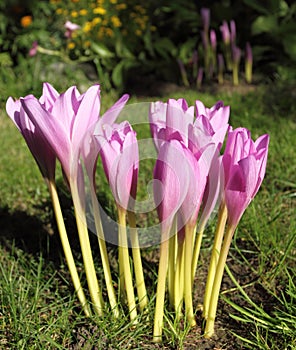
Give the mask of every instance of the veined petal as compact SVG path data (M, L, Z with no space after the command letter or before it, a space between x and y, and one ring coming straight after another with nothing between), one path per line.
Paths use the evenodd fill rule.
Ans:
M42 95L39 100L46 110L50 112L52 111L52 108L55 102L59 96L59 94L52 85L48 83L44 83L43 86L43 91Z
M247 197L251 199L254 198L254 197L256 193L253 192L255 192L258 176L258 174L257 161L255 156L251 154L247 157L239 161L239 166L241 169L244 177L245 187L245 192L247 193Z
M77 113L73 121L73 126L71 138L73 145L77 146L80 145L85 134L89 128L95 125L99 118L100 110L100 85L94 85L89 88L84 94L78 107Z
M64 125L64 131L68 134L68 138L71 140L72 131L74 116L75 114L73 109L72 100L72 95L76 93L75 92L76 87L74 86L73 86L69 88L57 98L52 108L51 114L53 118L55 121L57 120Z
M14 102L12 98L8 98L6 106L8 114L15 124L23 136L43 176L44 177L50 179L54 179L55 171L55 156L50 146L47 141L44 137L39 128L34 125L25 112L21 104L20 100L15 101Z
M66 175L70 177L71 158L71 146L67 130L60 120L53 117L50 113L45 110L37 99L33 97L29 97L27 98L22 98L21 103L26 113L35 126L38 127L48 143L54 151L56 155L59 159Z
M138 146L136 138L134 132L129 132L126 136L124 140L122 153L119 156L119 160L117 169L116 180L115 178L116 183L114 187L116 188L117 197L115 198L117 203L124 209L128 209L128 205L130 198L133 181L137 182L137 178L134 178L135 172L134 174L135 165L138 161L139 158L138 153Z
M6 111L9 116L21 133L20 120L20 112L21 104L20 100L15 100L11 97L9 97L6 103Z
M170 140L172 141L165 142L161 145L154 170L154 179L159 181L154 181L154 197L157 208L158 214L163 230L169 229L172 224L175 215L182 204L187 193L189 185L189 180L188 175L181 165L184 161L184 154L183 147L178 140Z

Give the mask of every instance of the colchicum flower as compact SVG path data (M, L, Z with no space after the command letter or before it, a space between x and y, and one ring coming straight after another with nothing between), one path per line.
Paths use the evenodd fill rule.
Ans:
M225 264L233 235L245 210L259 190L265 174L268 150L269 138L267 134L261 136L254 142L248 129L242 128L238 128L234 130L230 128L224 154L222 160L224 175L224 190L222 194L222 201L226 210L227 222L227 227L223 239L223 243L220 251L220 247L217 248L220 252L213 279L210 298L207 307L208 311L206 315L207 321L205 331L205 337L211 337L214 332L214 324L218 301L219 292L221 285Z
M100 89L99 85L95 85L89 88L84 94L80 94L75 86L71 87L65 92L59 95L56 91L50 84L46 83L44 88L47 92L44 99L40 101L33 96L28 96L21 99L21 104L24 110L34 125L38 126L47 142L50 146L61 163L63 171L70 188L74 205L75 213L84 263L87 278L91 297L95 308L98 314L102 313L103 304L100 290L94 267L87 228L84 203L82 190L84 187L81 164L79 159L81 146L85 136L90 128L98 121L100 110Z
M135 133L128 122L110 125L106 124L102 126L102 134L95 135L100 148L99 152L101 157L105 173L117 205L118 212L119 226L118 238L119 254L120 280L121 288L125 285L131 321L136 322L137 313L130 265L129 260L126 226L126 216L129 209L129 203L131 199L131 195L135 195L138 176L138 164L139 160L138 149L138 145Z
M32 122L22 105L20 100L14 101L11 97L7 100L6 109L9 116L15 124L23 136L44 178L49 190L52 200L61 241L68 266L74 286L85 313L88 317L90 314L90 310L87 304L76 267L67 235L62 213L57 192L55 181L55 167L56 157L55 153L45 137L39 125ZM43 93L38 102L46 109L50 109L52 105L59 95L56 91L48 85L44 84L43 89ZM30 95L25 98L34 98Z

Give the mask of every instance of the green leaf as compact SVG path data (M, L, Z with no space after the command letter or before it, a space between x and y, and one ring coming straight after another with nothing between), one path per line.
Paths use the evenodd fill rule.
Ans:
M176 48L172 41L170 39L166 38L161 38L154 43L154 48L157 53L162 57L166 59L170 59L170 57L175 56L176 52Z
M92 50L97 54L98 54L100 58L110 58L114 57L114 53L109 50L104 44L100 43L96 43L92 42L91 45Z
M193 39L188 39L185 43L181 45L179 52L179 57L183 62L187 62L187 60L191 58L194 50L196 47L196 39L195 39L191 38Z
M259 12L260 13L268 15L270 12L266 6L263 6L261 2L260 1L252 0L244 0L244 3L251 8Z
M272 15L267 15L269 16L260 16L256 18L252 25L252 33L256 35L256 34L269 33L274 33L278 31L278 26L277 17Z
M115 46L116 55L121 58L134 58L134 56L133 54L127 47L124 43L122 39L120 37L120 39L116 41Z
M112 77L112 81L117 88L120 87L122 87L123 83L124 75L125 71L129 68L136 65L138 63L134 60L122 60L116 65L112 72L111 79Z

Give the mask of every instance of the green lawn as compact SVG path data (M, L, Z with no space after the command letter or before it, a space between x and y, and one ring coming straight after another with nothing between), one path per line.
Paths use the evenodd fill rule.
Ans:
M175 92L160 99L185 97L190 105L198 98L210 108L218 99L231 106L230 122L234 127L243 126L251 130L253 139L264 133L270 133L270 145L266 176L259 192L243 216L233 242L228 261L228 266L221 292L220 306L217 318L217 336L211 341L202 340L200 334L200 323L196 329L190 330L184 324L181 331L176 325L168 309L166 315L164 344L159 345L152 344L153 309L157 267L157 246L143 251L143 262L151 301L147 314L141 316L141 321L135 329L131 328L126 315L115 321L109 312L101 318L85 319L74 294L60 245L48 192L35 163L19 133L7 116L3 107L0 113L0 129L2 142L0 157L0 349L170 349L215 348L228 349L296 349L296 293L295 284L296 252L295 248L296 236L296 127L295 120L296 104L288 92L266 87L257 87L255 91L242 94L232 92L200 93L192 91ZM71 204L66 188L62 183L62 176L59 168L57 174L64 213L82 278L83 268L74 228ZM197 283L204 277L210 251L213 227L209 224L203 244L201 262L197 275ZM100 187L105 205L113 207L110 195L105 185ZM105 96L104 109L113 103L115 97ZM102 280L100 259L96 258L98 274ZM110 260L115 262L116 252L110 247ZM94 256L98 256L97 241L93 240ZM198 290L195 295L195 307L201 301ZM131 103L149 100L132 97ZM144 171L149 171L148 166L143 166Z

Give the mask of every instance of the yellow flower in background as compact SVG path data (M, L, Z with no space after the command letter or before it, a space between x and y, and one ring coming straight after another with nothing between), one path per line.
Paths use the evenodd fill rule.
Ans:
M91 42L88 40L83 43L84 47L89 48L91 46Z
M56 14L61 15L63 13L63 9L62 8L58 8L57 10L56 8Z
M74 3L78 3L80 1L78 0L70 0Z
M137 4L134 8L135 10L141 14L145 14L146 12L146 11L142 6L138 5Z
M91 31L92 27L92 23L88 21L84 24L83 31L83 32L87 33Z
M110 19L114 27L120 27L122 23L121 23L120 19L116 16L111 16L111 17Z
M114 33L112 29L110 28L106 28L106 30L105 31L107 36L112 37L113 37Z
M20 21L22 27L25 28L30 26L32 22L33 21L32 16L28 15L27 16L23 16Z
M142 31L138 29L136 29L135 32L136 36L141 36L142 35Z
M87 15L88 11L85 9L81 9L79 12L80 15L83 16Z
M116 4L117 2L117 0L110 0L111 5L112 4Z
M69 50L71 50L75 48L75 43L73 42L69 42L67 46Z
M78 17L78 12L76 11L72 11L71 14L72 17L74 18Z
M127 5L124 3L120 4L118 4L115 6L116 10L123 10L127 8Z
M100 17L96 17L91 21L93 22L91 22L93 26L94 26L102 22L102 19Z
M93 9L93 12L94 14L98 14L102 15L106 14L106 9L105 9L101 7L97 7Z

